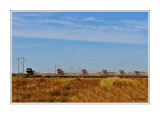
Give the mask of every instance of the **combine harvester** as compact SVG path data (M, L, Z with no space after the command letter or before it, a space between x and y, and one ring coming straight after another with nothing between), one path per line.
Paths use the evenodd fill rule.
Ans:
M27 68L25 73L24 74L25 77L41 77L41 75L39 75L33 70L31 69L33 68Z
M119 70L118 74L111 74L106 71L108 70L102 70L101 73L93 74L89 74L86 69L82 69L81 73L80 74L72 75L67 75L67 72L65 75L64 71L61 70L63 69L57 69L56 73L54 74L56 75L41 75L43 74L38 75L35 71L32 70L32 68L27 68L25 73L24 76L27 77L55 77L70 78L80 77L89 78L101 78L114 77L127 78L131 77L129 78L148 78L148 75L140 74L139 71L134 71L133 73L129 74L126 73L125 75L124 70Z
M57 75L64 75L64 71L60 70L62 69L57 69L56 74Z
M135 76L140 75L139 71L134 71L133 73Z
M102 70L101 75L103 76L107 75L107 70Z
M27 77L35 75L34 74L34 70L33 72L32 68L27 68L25 74L23 74Z
M82 69L81 73L79 74L84 75L88 75L88 73L86 69Z
M119 70L118 74L120 75L124 75L124 73L125 75L124 70Z

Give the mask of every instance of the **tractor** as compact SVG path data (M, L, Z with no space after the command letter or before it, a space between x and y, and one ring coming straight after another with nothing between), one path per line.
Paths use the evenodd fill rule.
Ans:
M133 74L135 75L139 75L139 71L134 71Z
M124 75L124 70L119 70L119 74L118 72L119 75Z
M57 69L56 74L57 75L64 75L64 71L60 70L62 69Z
M103 75L107 75L107 70L102 70L101 74Z
M27 76L34 75L34 70L33 72L32 68L27 68L25 74L23 75Z
M87 75L89 73L85 70L87 69L82 69L81 74L82 75Z

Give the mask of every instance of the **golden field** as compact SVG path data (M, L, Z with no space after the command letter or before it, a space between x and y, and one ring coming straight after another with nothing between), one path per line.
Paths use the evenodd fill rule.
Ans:
M49 78L43 77L31 78L27 78L20 76L12 76L12 102L30 102L28 103L37 102L91 102L97 102L95 103L101 102L112 103L117 102L115 103L123 102L127 103L128 102L148 102L148 78L121 78L117 77L107 78L53 78L55 77Z

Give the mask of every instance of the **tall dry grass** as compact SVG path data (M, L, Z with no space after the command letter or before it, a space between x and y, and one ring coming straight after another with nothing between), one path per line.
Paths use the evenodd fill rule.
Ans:
M12 102L148 102L148 79L144 78L120 78L116 77L110 78L41 78L31 78L17 77L13 76L12 79Z

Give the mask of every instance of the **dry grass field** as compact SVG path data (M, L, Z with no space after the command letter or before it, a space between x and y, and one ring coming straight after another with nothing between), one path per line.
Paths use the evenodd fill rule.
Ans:
M128 102L148 102L148 78L120 78L116 77L108 78L52 78L47 78L43 77L35 78L25 78L21 76L12 76L12 102L67 102L97 102L95 103L102 102L108 102L114 103L123 102L127 103Z

